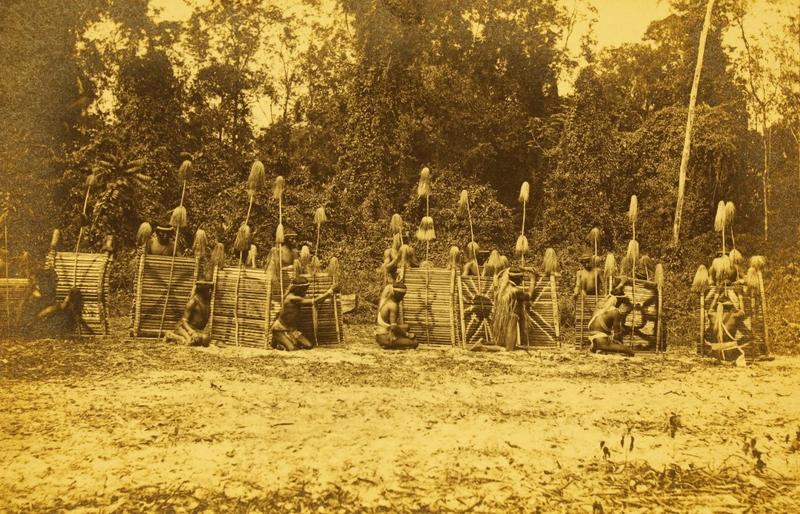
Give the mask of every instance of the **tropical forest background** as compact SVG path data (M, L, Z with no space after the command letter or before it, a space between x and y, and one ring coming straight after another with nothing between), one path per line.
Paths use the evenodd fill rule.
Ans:
M745 20L757 14L747 0L717 0L705 48L679 243L673 244L672 229L689 97L707 0L670 0L668 15L651 23L640 42L600 47L589 29L576 40L575 23L591 24L598 14L589 0L302 0L272 3L259 0L197 0L184 20L160 17L158 5L148 0L6 0L0 7L0 191L10 191L9 244L12 256L25 249L43 257L53 228L61 228L66 245L74 245L89 174L97 178L88 204L90 224L82 247L99 249L105 234L114 235L118 246L114 286L123 296L131 293L136 231L141 221L166 221L182 195L177 170L183 160L192 159L194 172L186 192L190 236L199 227L230 249L247 210L246 179L255 158L265 163L268 179L286 177L284 217L306 240L314 241L313 210L324 205L330 221L323 226L321 257L339 256L346 272L345 291L359 293L366 313L380 286L379 264L390 241L389 218L395 211L405 218L411 236L425 211L415 192L420 168L429 166L434 180L429 206L437 228L432 260L443 266L449 246L468 242L470 228L455 213L460 190L469 190L477 242L511 255L523 214L516 198L523 180L531 183L527 234L535 261L547 247L555 247L562 266L562 318L569 324L573 275L591 227L601 227L600 251L623 252L632 233L626 216L630 195L637 194L640 208L637 234L643 252L665 265L668 282L666 312L672 341L695 324L697 297L688 290L696 267L710 262L719 245L713 218L720 199L736 203L735 242L744 255L766 254L770 319L780 349L798 350L797 335L785 320L800 321L798 251L800 216L800 6L790 1L759 1L784 13L767 33L749 31ZM278 211L268 188L256 196L250 223L262 258L273 243Z

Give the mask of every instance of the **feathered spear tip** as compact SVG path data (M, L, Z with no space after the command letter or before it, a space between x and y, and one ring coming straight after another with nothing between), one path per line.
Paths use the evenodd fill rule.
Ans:
M766 259L762 256L757 255L751 257L749 262L750 266L756 269L756 271L761 271L764 267L766 263Z
M279 253L277 247L272 247L270 251L266 266L267 277L269 281L274 283L280 280L280 275L281 261Z
M424 216L416 233L417 239L421 241L433 241L436 237L433 218L429 216Z
M639 259L639 243L635 240L631 240L628 245L626 254L626 258L630 260L632 264L636 263Z
M588 240L595 244L599 241L600 235L600 229L596 227L595 227L593 228L592 228L588 235Z
M735 204L731 201L728 201L725 205L726 224L729 224L733 222L735 218L736 210Z
M639 260L637 265L642 267L642 269L646 272L644 273L649 273L653 265L653 261L652 260L647 254L641 256Z
M300 252L299 258L301 262L305 265L306 265L310 262L311 256L311 251L309 246L307 245L303 245Z
M60 242L61 238L61 233L59 229L54 229L52 233L50 245L50 249L55 250L58 246ZM148 233L146 241L150 237L150 233ZM149 224L145 223L145 224L149 229ZM137 242L139 237L137 232ZM140 231L143 229L140 225ZM142 244L144 243L139 243Z
M725 280L726 280L732 269L730 260L727 255L726 256L718 257L713 260L710 271L710 276L713 281L718 284Z
M726 210L724 201L719 201L715 217L714 226L714 230L717 232L722 232L724 229L727 222L726 217Z
M750 289L755 290L759 290L760 284L758 277L758 272L756 268L750 266L744 280L746 286Z
M729 257L733 266L736 267L742 265L744 261L743 255L738 250L734 248L729 253Z
M178 173L179 179L182 181L187 181L192 178L193 170L192 161L187 159L182 162L179 168Z
M139 225L136 237L137 245L142 246L149 240L152 234L152 227L149 222L144 222ZM55 239L55 232L54 237Z
M485 264L485 266L489 267L496 271L500 270L502 266L501 256L497 250L492 250Z
M638 199L636 195L632 195L630 201L629 209L628 213L629 221L632 223L636 223L638 216L638 210L639 208L638 203Z
M558 261L556 253L553 248L546 248L543 259L543 269L546 274L555 274L558 270Z
M247 189L248 193L252 198L256 193L264 188L266 184L266 178L264 164L259 160L255 160L251 166L251 167L247 182Z
M467 190L462 190L459 197L457 208L457 216L462 217L462 218L467 216L468 212L469 198Z
M402 240L399 233L393 235L390 250L393 250L395 253L402 245Z
M604 273L606 277L610 277L616 273L616 260L614 254L609 252L606 257L604 265Z
M282 224L278 224L277 229L276 227L275 240L276 244L283 244L285 240L284 233L284 228Z
M470 259L475 259L479 250L480 250L480 247L478 243L474 241L470 241L467 245L468 255Z
M216 244L211 254L209 264L211 268L223 268L225 263L225 249L223 243L216 243Z
M273 190L273 198L276 200L280 200L283 194L285 186L285 179L281 176L277 176L274 183Z
M703 294L708 288L709 286L709 273L705 265L700 265L697 270L694 277L691 288L694 292Z
M530 187L529 183L526 180L521 186L519 196L519 203L525 204L529 201Z
M654 274L654 281L659 288L663 289L665 280L664 269L662 264L658 263L655 267Z
M460 249L456 246L451 246L449 250L448 259L451 269L457 269L459 264L459 257L461 253Z
M255 245L251 244L249 247L247 258L247 265L253 268L255 268L257 264L257 248Z
M97 176L93 171L86 179L86 186L88 187L92 187L96 184L97 180Z
M620 264L620 270L622 274L630 272L632 273L632 262L633 262L626 254L626 256L622 258L622 260Z
M400 234L403 229L403 220L400 214L396 213L392 215L390 222L390 229L392 234Z
M206 232L202 229L198 229L195 234L193 243L192 248L193 253L196 258L204 258L207 254L208 240Z
M424 167L420 173L419 181L417 191L418 198L423 198L428 197L431 193L431 176L430 171L428 167Z
M243 223L238 229L234 244L234 250L239 253L244 253L249 249L251 237L251 230L249 225Z
M340 265L339 260L335 257L331 257L328 264L326 271L332 278L334 283L338 283L340 272Z
M170 220L170 226L177 228L185 228L188 222L188 217L186 207L181 205L173 209Z
M328 221L328 219L324 207L320 206L315 210L314 215L314 224L318 226Z
M321 269L321 263L319 259L315 254L314 256L312 256L310 261L308 265L308 269L310 273L315 274L313 273L318 273Z
M529 250L529 243L527 237L521 234L516 241L515 250L516 255L521 256Z

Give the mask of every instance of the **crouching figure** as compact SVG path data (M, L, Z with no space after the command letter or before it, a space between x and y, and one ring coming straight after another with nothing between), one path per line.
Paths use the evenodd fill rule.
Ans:
M303 306L311 306L322 302L334 296L339 290L338 284L334 284L328 291L314 298L305 298L309 287L309 282L305 277L297 276L292 282L283 300L281 310L272 326L272 347L279 350L291 351L303 349L312 349L314 345L299 329L299 324L301 317L301 310Z
M588 324L590 347L590 352L617 353L633 357L634 353L631 348L623 343L623 328L626 317L633 311L633 303L626 297L609 296L604 303L597 308Z
M385 286L381 294L377 316L377 325L375 333L377 343L384 349L417 349L418 343L414 334L408 332L408 325L399 323L400 304L406 293L405 285L401 282L397 282Z
M210 312L210 305L213 283L206 281L196 281L194 293L187 303L182 316L174 331L168 331L165 335L165 341L191 346L208 346L210 342L210 337L204 330L209 320Z

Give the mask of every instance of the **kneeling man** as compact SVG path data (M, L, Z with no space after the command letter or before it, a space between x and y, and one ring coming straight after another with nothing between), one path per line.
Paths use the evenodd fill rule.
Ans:
M399 317L400 305L406 293L406 288L402 282L395 282L384 287L382 291L377 314L376 341L383 349L416 349L418 345L414 334L408 332L408 325L398 323Z
M629 356L634 356L633 350L623 343L622 327L627 316L633 309L633 303L626 297L619 297L610 296L594 313L588 324L590 347L590 352L619 353Z
M323 294L315 298L305 298L310 283L305 277L296 276L283 300L281 310L272 326L272 347L279 350L291 351L303 349L310 349L315 346L298 328L301 315L301 307L306 306L311 306L322 302L333 296L339 290L336 284Z

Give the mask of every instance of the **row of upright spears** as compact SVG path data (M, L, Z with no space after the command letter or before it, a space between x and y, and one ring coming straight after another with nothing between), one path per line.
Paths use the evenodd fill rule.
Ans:
M251 166L245 189L247 195L248 205L244 220L238 228L234 242L234 251L238 256L238 272L235 285L234 326L234 337L238 344L239 338L239 321L238 310L242 271L245 265L256 266L256 248L252 243L251 214L257 196L266 186L266 175L263 163L256 159ZM169 224L175 231L175 243L173 247L165 297L159 328L159 338L163 333L164 324L169 303L180 230L188 225L187 209L184 205L187 183L192 177L192 161L184 160L177 172L182 185L182 190L179 205L172 210ZM276 176L271 196L278 204L278 224L275 231L275 246L268 260L268 273L279 282L282 298L285 293L282 271L282 257L285 240L285 229L283 223L283 203L285 187L285 179L281 176ZM318 207L314 213L314 223L316 227L316 242L313 257L305 247L300 256L300 261L304 262L312 273L312 281L321 267L318 255L322 224L328 221L324 207ZM195 235L192 250L195 258L205 259L208 240L205 231L198 229ZM224 267L225 257L224 244L217 243L212 252L209 264L211 269ZM137 235L139 245L144 246L153 228L144 222ZM332 258L330 267L333 274L338 273L338 260ZM315 329L317 316L316 308L312 308Z

